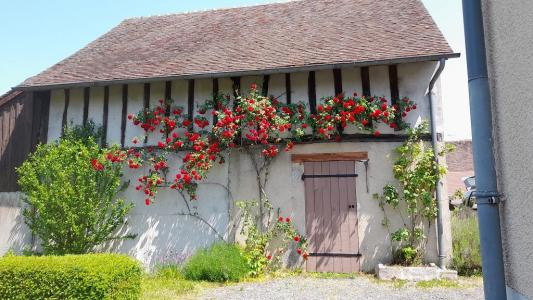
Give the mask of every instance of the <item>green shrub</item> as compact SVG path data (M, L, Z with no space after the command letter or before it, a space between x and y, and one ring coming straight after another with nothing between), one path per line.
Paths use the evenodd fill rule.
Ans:
M88 255L48 256L36 257L20 257L11 256L0 259L0 299L138 299L140 294L142 270L137 261L123 255L105 254L90 254Z
M249 271L247 261L243 255L241 250L237 245L231 244L220 243L214 245L207 249L200 250L190 258L183 268L183 273L186 279L193 280L202 280L216 282L238 281L246 276Z
M98 245L110 240L125 238L124 236L113 236L114 232L124 224L125 218L132 206L120 199L116 199L117 193L126 186L122 183L122 165L107 161L101 164L102 169L95 169L93 163L95 159L113 153L118 149L101 149L86 131L93 129L66 129L65 136L57 143L38 146L36 150L23 164L17 171L19 175L19 184L25 195L24 200L28 205L28 209L24 210L25 221L34 234L38 236L45 254L61 255L66 254L82 254L90 252Z
M459 275L466 276L478 275L481 274L481 259L478 221L476 213L469 208L465 208L455 211L452 217L452 242L453 250L452 267L458 271Z

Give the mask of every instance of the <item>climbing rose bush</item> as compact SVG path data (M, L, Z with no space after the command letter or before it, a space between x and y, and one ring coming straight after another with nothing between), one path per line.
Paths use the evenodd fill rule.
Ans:
M262 273L268 268L272 270L280 267L282 263L281 259L286 252L291 248L295 249L297 254L305 260L308 260L307 244L307 240L305 236L299 234L290 217L284 217L280 215L277 219L269 219L265 230L260 230L257 225L257 219L261 217L257 213L257 201L240 201L235 204L241 209L243 224L241 233L245 238L245 257L250 268L250 276L256 276ZM266 204L270 216L273 210L267 199Z
M263 96L258 92L256 84L252 84L247 95L239 96L232 100L229 96L217 95L197 108L198 115L193 117L185 114L183 107L176 106L171 99L159 100L158 105L128 116L133 125L142 128L145 136L133 138L133 143L138 145L145 142L149 138L158 138L157 146L147 146L131 148L121 155L132 170L143 167L146 171L138 180L136 189L146 195L146 205L150 205L156 198L158 188L166 187L186 192L192 200L196 199L196 191L199 182L205 178L214 165L224 163L224 151L239 146L253 146L259 148L266 159L273 159L282 151L291 151L295 143L304 139L329 139L342 140L342 130L350 125L378 136L382 133L374 129L377 123L387 123L391 128L404 129L409 126L404 120L409 112L416 109L416 104L407 98L403 98L394 105L389 105L385 98L371 97L359 97L355 94L349 97L342 95L323 99L315 114L310 114L303 103L291 104L283 104L275 98ZM183 163L176 174L169 174L169 155L184 152ZM98 161L113 159L111 157L99 157Z

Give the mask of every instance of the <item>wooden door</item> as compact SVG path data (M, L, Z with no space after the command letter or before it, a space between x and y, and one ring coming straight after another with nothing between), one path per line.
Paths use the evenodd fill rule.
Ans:
M305 169L304 173L306 208L306 232L308 240L308 251L310 255L306 265L307 271L349 273L359 271L359 252L358 229L356 197L356 184L355 161L325 161L321 162L304 162Z

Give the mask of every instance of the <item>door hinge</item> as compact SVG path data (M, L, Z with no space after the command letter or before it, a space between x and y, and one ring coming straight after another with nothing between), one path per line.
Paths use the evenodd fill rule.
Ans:
M363 255L359 253L309 253L309 256L314 257L360 257Z
M358 177L358 174L327 174L322 175L314 174L303 174L301 178L304 180L307 178L341 178Z

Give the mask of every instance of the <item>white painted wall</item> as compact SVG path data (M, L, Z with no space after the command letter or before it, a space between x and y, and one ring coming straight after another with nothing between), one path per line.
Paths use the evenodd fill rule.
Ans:
M282 103L286 103L287 98L286 91L285 74L274 74L270 76L269 87L268 95L274 97L275 97Z
M144 108L144 84L132 84L128 86L128 95L127 114L136 114ZM136 146L140 146L144 143L143 134L143 129L138 126L133 126L132 122L128 122L128 125L126 126L124 146L128 147L135 146L132 140L136 137L139 142ZM115 102L115 99L110 99L110 102ZM120 127L119 123L113 125Z
M84 88L76 88L70 90L70 94L69 105L67 112L67 125L78 125L82 124L83 120L84 95Z
M104 96L104 87L91 87L90 90L89 104L88 115L88 120L92 120L96 124L101 126L103 123L103 118Z
M120 197L133 202L137 205L129 217L128 226L123 231L138 234L138 238L108 245L112 249L129 254L139 259L147 266L181 261L196 249L210 244L218 239L211 229L194 217L180 215L188 212L188 206L211 223L224 237L231 240L238 229L238 222L233 218L235 213L234 201L257 199L255 176L248 157L235 149L229 156L225 164L216 166L205 183L199 187L199 201L185 202L178 193L170 191L160 191L157 202L146 208L143 195L135 190L135 180L145 170L127 171L126 177L132 181L131 185ZM369 191L366 188L364 164L358 164L357 192L360 248L362 255L361 268L366 271L372 271L376 263L390 261L389 250L390 237L381 223L383 216L372 194L380 192L384 185L393 181L392 173L393 149L400 143L386 142L298 144L292 153L311 153L368 151L370 159L368 177ZM304 166L291 163L289 154L283 153L273 162L267 190L274 207L279 208L282 214L291 215L301 233L305 231L304 186L300 178ZM416 102L419 108L408 119L417 124L423 119L429 119L429 110L425 93L430 79L436 67L436 62L399 65L398 69L400 96L407 96ZM108 143L120 142L120 123L122 107L122 86L110 86ZM371 91L373 95L390 98L390 92L387 66L370 67ZM51 140L59 137L61 117L64 103L63 91L53 91L50 112L49 136ZM293 104L308 100L308 72L291 73L291 91ZM332 70L316 71L317 100L334 94ZM343 69L343 87L347 94L361 93L360 69ZM130 84L128 90L128 113L136 113L143 108L143 84ZM187 110L188 83L184 80L172 81L172 98ZM212 80L203 79L195 81L195 101L199 103L212 96ZM277 97L285 92L285 74L271 75L269 94ZM437 257L436 249L435 226L431 226L426 256L429 261L435 261ZM81 108L78 102L78 92L71 92L71 117L81 116L84 101L81 96ZM164 83L151 84L151 106L164 94ZM257 83L261 87L262 77L247 76L241 79L242 90L247 91L250 84ZM128 123L126 133L126 146L131 145L132 137L141 135L141 131ZM232 81L228 78L219 78L219 89L221 93L232 93ZM90 106L90 116L99 116L99 104ZM170 164L173 169L177 169L181 163L182 153ZM400 225L401 219L397 214L390 217L393 224ZM91 91L95 98L100 94ZM281 95L280 100L285 101L286 97ZM396 133L392 130L387 132L385 127L383 132Z
M24 217L22 216L23 204L20 193L16 192L12 193L0 193L0 257L10 250L20 254L24 249L30 245L32 240L30 232L24 222Z
M65 102L65 95L63 90L54 90L51 92L50 107L49 115L48 134L48 142L54 141L60 138L62 131L62 121Z
M108 120L107 129L107 144L111 145L115 144L120 145L121 141L121 129L122 107L122 86L119 85L109 86Z

